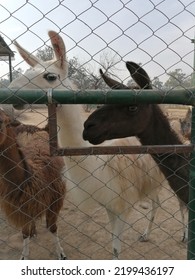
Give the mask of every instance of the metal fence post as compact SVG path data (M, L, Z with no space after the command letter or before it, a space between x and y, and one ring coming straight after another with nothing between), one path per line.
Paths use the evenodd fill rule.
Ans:
M191 155L190 168L190 172L189 191L189 220L188 225L189 229L188 238L188 253L187 258L193 260L191 259L195 259L195 150L193 150ZM191 140L192 144L195 144L195 107L193 107L192 110L192 119Z

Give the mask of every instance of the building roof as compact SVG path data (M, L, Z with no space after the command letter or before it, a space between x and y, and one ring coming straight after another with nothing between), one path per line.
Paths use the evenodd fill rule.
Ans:
M0 34L0 57L3 56L9 56L14 57L14 53L9 47L1 36Z

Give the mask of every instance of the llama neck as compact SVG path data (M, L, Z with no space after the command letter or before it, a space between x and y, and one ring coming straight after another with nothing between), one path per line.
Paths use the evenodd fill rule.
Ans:
M8 128L7 131L7 136L5 141L0 146L0 172L1 180L3 181L11 187L16 188L20 186L27 178L26 162L25 161L23 157L23 154L18 145L16 141L16 136L12 128Z
M65 166L65 170L64 175L66 179L67 187L70 196L73 200L74 205L76 205L86 213L90 215L92 210L97 206L97 201L102 198L96 196L99 189L102 189L104 181L108 181L104 178L105 176L104 168L105 166L105 159L101 161L100 157L82 155L80 156L64 156ZM57 107L57 124L59 128L58 137L59 146L64 148L67 147L85 147L89 145L82 137L83 127L83 114L82 109L80 105L64 105ZM106 199L105 195L103 199Z
M182 201L187 204L188 202L189 189L188 185L189 177L189 168L188 163L189 157L183 154L177 154L173 153L171 154L152 154L152 156L167 179L171 187L178 196ZM152 105L153 115L152 113L153 118L152 118L150 123L145 131L138 136L143 146L144 145L172 145L183 144L175 132L171 128L168 120L158 105Z
M176 133L173 130L170 125L169 121L161 109L158 105L151 105L152 111L152 116L149 124L143 132L139 135L138 136L143 144L146 145L162 145L183 144Z
M82 107L79 105L62 105L57 108L57 124L59 128L58 138L59 140L59 145L62 147L86 147L88 144L83 140L82 136L84 119L83 114Z

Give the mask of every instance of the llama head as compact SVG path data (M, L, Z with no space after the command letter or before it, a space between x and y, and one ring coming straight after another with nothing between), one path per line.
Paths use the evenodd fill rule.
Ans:
M99 108L90 115L84 124L83 138L93 144L99 144L106 140L109 140L117 138L122 138L130 136L139 136L146 128L150 122L152 118L152 105L144 104L117 104L111 105L104 105ZM127 62L126 66L135 82L136 82L139 88L150 89L152 88L150 80L148 75L143 68L139 65L133 62ZM116 81L112 80L100 71L101 74L105 82L112 88L123 89L129 87L122 85Z
M26 50L22 47L15 41L15 45L17 49L22 57L27 63L32 68L25 72L22 76L16 79L10 84L9 88L20 89L34 89L41 88L45 89L50 88L63 88L65 87L70 88L71 84L67 77L68 75L68 65L66 57L66 51L64 43L62 38L57 32L53 31L49 31L48 33L55 55L55 59L46 62L39 59Z

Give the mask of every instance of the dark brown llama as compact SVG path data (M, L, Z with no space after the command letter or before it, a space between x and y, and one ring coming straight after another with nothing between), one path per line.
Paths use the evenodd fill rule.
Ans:
M32 236L36 234L35 221L45 215L46 217L46 225L48 229L53 235L55 239L58 258L65 260L66 256L60 244L57 234L57 226L56 224L59 213L62 207L66 188L65 183L61 177L61 172L64 166L63 158L57 157L49 157L48 133L45 131L32 126L26 126L27 132L30 136L24 145L20 145L21 139L18 135L24 133L25 129L25 125L12 123L9 117L0 109L0 197L0 204L1 208L9 222L17 228L21 228L23 236L23 249L21 259L28 259L29 253L29 241Z
M157 104L139 104L133 105L129 104L121 105L115 105L104 105L102 106L91 114L84 124L83 138L91 143L96 145L101 143L106 140L118 138L123 138L129 136L137 136L143 145L165 145L182 144L182 143L178 136L171 127L169 121ZM188 155L171 153L167 154L152 154L152 156L167 179L171 187L178 197L180 202L180 206L184 208L187 203L188 205L189 193L189 187L188 183L189 179L189 169L188 165L189 157ZM145 89L151 89L152 87L148 74L137 64L133 62L127 62L126 65L132 77L139 87ZM100 72L107 85L109 80L109 86L113 88L125 88L122 86L116 81L108 78L101 70Z

